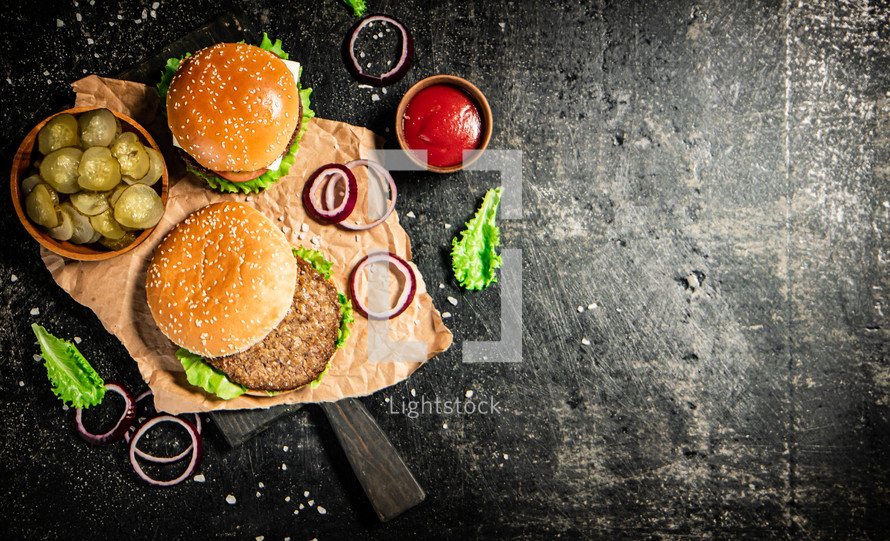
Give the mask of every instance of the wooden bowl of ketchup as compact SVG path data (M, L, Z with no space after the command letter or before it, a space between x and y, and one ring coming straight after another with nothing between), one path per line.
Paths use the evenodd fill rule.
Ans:
M462 78L449 75L437 75L420 80L408 90L399 103L396 115L396 134L400 146L414 163L430 171L438 173L451 173L468 166L480 157L490 141L492 129L492 113L486 98L476 86Z

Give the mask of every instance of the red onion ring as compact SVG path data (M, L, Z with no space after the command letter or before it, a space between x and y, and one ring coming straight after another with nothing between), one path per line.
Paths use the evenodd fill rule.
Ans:
M192 443L187 448L175 456L169 457L159 457L146 453L137 447L135 453L139 457L150 462L161 463L171 463L179 461L192 451ZM195 421L194 426L198 435L201 435L203 426L201 418L198 413L193 413ZM137 404L143 399L153 395L152 391L149 389L140 394L135 400L133 404ZM127 431L124 436L124 440L129 444L131 437L130 431Z
M380 14L376 14L367 17L358 22L353 29L344 45L344 55L351 70L356 78L367 84L380 87L394 83L401 79L407 72L412 62L414 54L414 43L412 35L403 24L391 17ZM369 24L377 21L383 21L391 24L397 28L401 34L402 46L399 60L391 70L378 76L374 76L363 72L361 64L355 53L355 43L362 29Z
M392 319L398 316L407 309L415 297L417 285L416 276L412 268L405 260L390 252L373 252L359 261L351 272L349 283L350 293L353 299L355 309L366 318L374 320L383 320ZM372 312L357 295L357 287L358 281L364 270L368 265L379 262L386 262L394 265L405 277L405 285L394 307L382 312Z
M162 414L151 418L139 427L129 442L129 461L140 478L153 485L162 486L170 486L178 484L193 474L196 469L202 454L201 439L195 427L189 422L174 416L166 414ZM192 440L191 447L191 459L185 471L177 478L166 481L161 481L154 479L147 475L139 464L137 457L137 444L141 437L152 427L163 422L174 422L184 427Z
M358 198L356 178L350 169L343 165L335 163L331 163L323 166L316 170L305 184L302 196L304 205L308 213L316 220L324 224L339 223L346 219L354 209ZM334 197L334 188L342 178L345 189L344 197L339 206L333 209ZM317 196L317 192L324 185L327 180L327 208Z
M119 383L113 382L106 382L104 386L109 391L115 392L121 395L125 401L125 406L124 411L113 428L103 434L93 434L84 426L82 416L83 410L79 408L75 410L75 421L78 434L86 441L92 444L101 445L110 444L118 441L124 437L132 424L135 417L135 403L129 391Z
M351 230L358 231L368 230L384 222L389 216L395 208L397 196L397 190L396 185L390 172L377 162L365 159L357 159L344 164L350 170L358 166L365 166L378 172L386 179L389 185L391 198L390 205L382 217L372 223L366 224L350 224L345 220L338 223L338 225Z

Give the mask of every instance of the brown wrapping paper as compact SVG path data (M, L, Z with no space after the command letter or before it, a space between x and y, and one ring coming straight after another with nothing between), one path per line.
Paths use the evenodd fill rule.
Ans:
M386 250L410 260L410 242L394 211L384 223L366 232L350 232L334 226L322 226L306 216L300 196L304 181L317 167L330 162L344 163L355 158L367 158L370 152L381 147L379 138L367 129L318 118L310 120L294 165L287 176L262 193L249 196L216 193L206 188L198 178L185 173L180 161L171 152L170 137L157 106L156 90L141 84L91 76L75 82L76 106L106 106L133 117L153 134L167 157L170 185L165 215L155 231L144 243L124 255L106 261L82 262L67 259L41 248L41 256L56 282L75 299L94 311L106 329L119 338L137 364L141 374L154 393L156 409L173 413L267 407L288 403L334 401L346 397L364 396L406 379L427 360L450 347L452 337L432 303L420 273L412 263L418 279L416 298L403 314L388 323L389 341L369 343L369 322L357 314L347 346L335 352L330 369L319 386L268 397L244 396L224 402L189 384L174 352L178 348L157 329L145 301L145 273L155 249L167 232L190 213L210 203L228 200L246 201L279 225L293 244L322 250L334 265L334 281L340 292L348 292L348 274L357 262L371 250ZM410 341L412 347L400 347L395 354L386 354L387 344ZM375 323L370 336L386 337L386 324ZM367 176L359 173L360 193ZM356 209L365 208L360 200Z

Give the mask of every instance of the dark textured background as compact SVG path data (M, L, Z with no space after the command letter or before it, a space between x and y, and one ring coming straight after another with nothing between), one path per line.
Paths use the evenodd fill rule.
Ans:
M113 76L231 8L243 9L253 27L280 39L303 68L319 116L366 126L388 137L399 96L415 81L440 72L468 77L488 95L496 121L491 147L523 152L523 220L502 222L503 246L523 250L523 361L515 364L462 364L462 341L499 339L499 287L467 294L449 277L447 245L499 176L479 171L447 176L398 172L399 210L437 307L451 312L455 345L406 382L363 399L427 491L427 501L389 524L378 524L320 409L306 407L239 448L231 449L208 427L202 484L190 481L166 490L143 485L128 468L123 447L92 448L73 436L70 415L50 393L29 326L35 320L62 337L83 337L81 349L103 376L142 386L135 364L88 310L73 302L55 285L7 200L3 201L0 273L0 397L0 538L19 538L367 538L778 538L887 539L890 472L888 321L890 195L888 157L890 126L890 7L885 3L819 1L718 2L471 2L369 1L371 9L398 17L415 33L416 61L406 78L383 92L358 87L343 66L338 48L354 18L339 0L251 3L233 7L203 0L111 3L81 0L50 7L40 2L0 8L0 141L4 171L29 127L72 100L69 84L87 73ZM499 401L503 413L485 416L392 415L389 407L415 398L454 400L468 392Z

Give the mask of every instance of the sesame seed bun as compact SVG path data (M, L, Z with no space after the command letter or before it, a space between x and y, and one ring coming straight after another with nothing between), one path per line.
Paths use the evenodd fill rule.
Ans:
M264 168L282 155L301 119L300 97L294 76L282 59L268 51L248 44L224 43L205 48L182 61L170 84L166 104L169 127L180 146L202 166L213 171L252 171Z
M146 287L148 306L159 328L170 340L194 353L207 357L225 356L243 351L260 342L285 318L291 306L297 281L297 266L291 247L283 233L263 214L246 204L234 202L211 204L193 213L171 231L160 244L148 268Z

